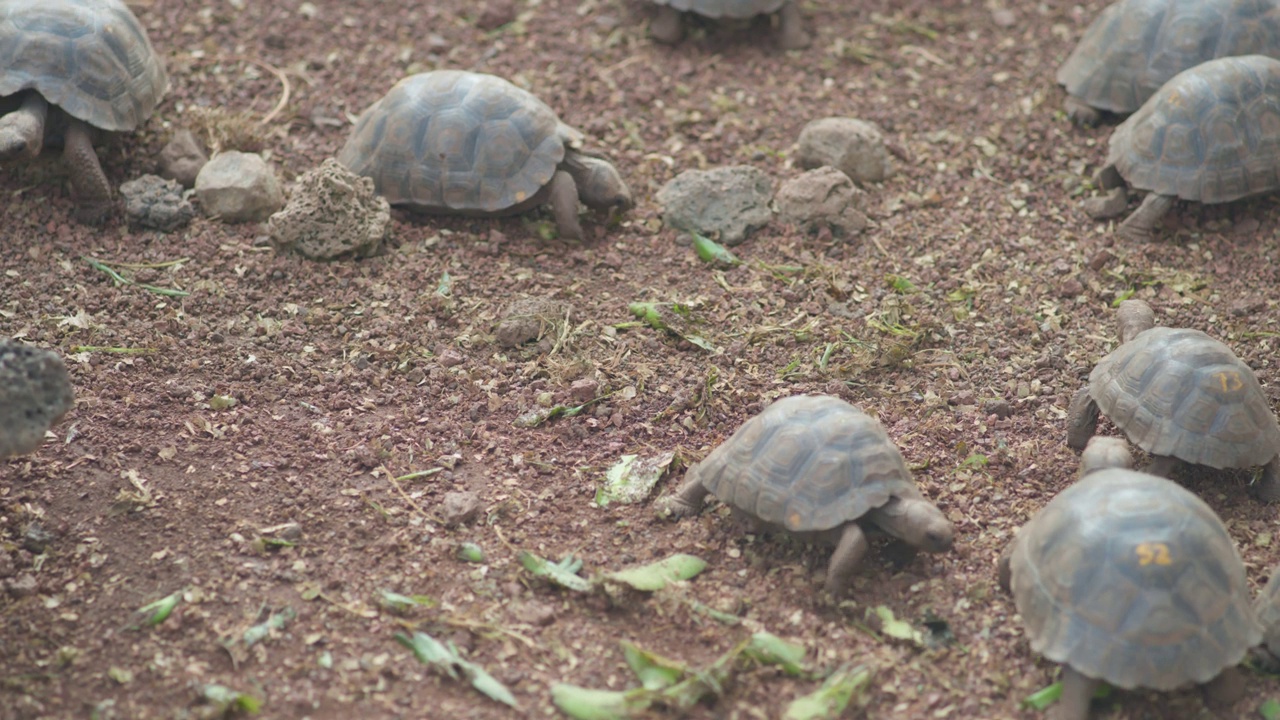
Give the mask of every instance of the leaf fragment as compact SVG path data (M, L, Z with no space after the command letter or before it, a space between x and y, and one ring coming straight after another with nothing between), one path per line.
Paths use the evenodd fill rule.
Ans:
M395 640L412 651L418 660L433 667L454 679L464 679L469 681L473 688L490 698L514 708L519 708L518 704L509 689L491 675L482 667L463 658L458 654L456 646L451 642L446 645L425 633L416 630L411 637L401 632L395 635Z
M717 267L726 268L741 265L742 261L725 247L707 237L695 232L692 236L695 252L700 259Z
M542 577L553 583L574 591L583 592L590 592L592 588L591 582L577 574L583 564L582 559L576 559L571 555L565 557L558 563L553 563L527 551L520 551L518 558L520 562L529 572L538 577Z
M657 456L641 458L638 454L623 455L606 473L604 484L598 488L594 500L595 504L604 508L610 503L633 504L647 499L658 481L666 473L674 458L674 452L667 452Z
M803 661L808 650L801 644L789 641L767 632L758 632L753 635L749 644L745 650L745 654L756 659L761 662L780 666L786 674L794 676L799 675L804 672Z
M606 573L602 576L607 579L623 583L635 589L643 591L655 591L663 589L672 582L687 580L702 572L708 564L703 559L687 554L677 554L660 561L637 567Z

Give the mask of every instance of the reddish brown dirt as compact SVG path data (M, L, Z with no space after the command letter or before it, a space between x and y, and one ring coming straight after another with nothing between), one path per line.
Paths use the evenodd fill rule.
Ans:
M487 31L505 12L499 1L146 2L134 5L171 73L173 90L146 128L109 144L104 165L116 183L146 172L172 128L194 125L201 107L250 112L248 130L282 98L279 68L291 87L287 105L261 129L262 145L287 181L337 152L355 115L405 74L446 66L497 73L530 88L616 159L639 203L619 227L588 220L590 239L578 247L541 239L529 220L396 219L389 248L371 259L320 264L272 251L259 228L200 220L176 235L74 226L64 174L55 161L5 169L0 261L0 333L63 352L77 388L77 406L38 453L0 465L0 577L35 579L35 592L0 594L0 718L198 717L197 687L213 681L263 698L263 718L495 718L554 715L547 688L556 681L617 690L634 685L619 640L703 665L760 627L804 643L817 669L853 660L876 666L867 718L1033 718L1018 701L1053 680L1055 666L1032 656L1009 599L995 587L994 560L1015 529L1073 478L1078 458L1064 446L1063 410L1093 363L1113 346L1111 301L1130 289L1156 305L1161 322L1201 328L1229 342L1277 395L1277 206L1272 199L1215 207L1179 206L1152 244L1122 242L1078 210L1083 181L1103 158L1109 127L1081 131L1065 121L1052 73L1104 1L1017 3L1009 27L993 21L993 3L805 2L818 41L808 51L777 53L767 24L705 25L674 50L652 45L644 33L653 8L642 0L516 2L517 23ZM722 508L674 525L654 519L650 504L597 509L590 501L603 472L623 454L675 451L694 462L772 398L802 392L834 392L877 413L902 448L924 492L951 516L961 534L953 554L918 558L900 569L873 553L839 608L817 600L828 550L736 532ZM781 180L798 174L786 157L805 121L833 114L877 121L906 159L895 179L866 190L873 227L861 238L807 237L774 223L736 249L750 264L716 276L660 218L653 194L681 169L751 163ZM641 598L616 607L532 580L514 559L521 548L555 559L572 552L598 571L690 552L711 562L681 593L748 618L747 628L718 625L673 600ZM1274 562L1276 511L1246 497L1247 473L1213 473L1187 481L1227 520L1257 588ZM523 709L515 713L420 665L391 638L407 624L451 640L513 690ZM574 308L562 344L509 351L492 342L493 324L514 294L554 297ZM768 718L819 683L754 669L693 717ZM633 300L692 302L714 355L648 329L613 330ZM948 622L959 645L925 651L860 630L868 609L882 604L915 623L931 612ZM612 395L577 416L522 430L511 423L547 393L559 403L582 377ZM1125 693L1102 718L1182 718L1203 714L1197 693ZM113 263L182 263L127 272L138 281L190 290L184 299L118 286L83 262L88 255ZM452 530L440 525L437 506L447 490L473 490L483 502L479 520ZM154 629L136 629L135 609L181 589L188 594L173 617ZM1251 672L1248 697L1223 716L1248 717L1280 684ZM438 600L402 618L377 606L381 589ZM237 637L285 607L298 617L249 649ZM265 551L259 540L287 522L301 526L296 547ZM468 566L453 558L462 541L482 545L488 563ZM54 534L40 556L23 547L32 525ZM148 355L72 351L77 346L155 349ZM446 468L395 487L386 476ZM896 316L915 339L876 329ZM446 271L454 280L451 300L434 294ZM214 395L235 397L235 407L214 410ZM907 279L915 292L895 292L891 275Z

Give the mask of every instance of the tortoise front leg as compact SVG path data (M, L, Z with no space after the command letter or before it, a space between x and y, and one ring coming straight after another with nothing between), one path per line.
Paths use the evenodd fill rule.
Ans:
M35 91L28 93L18 109L0 117L0 161L19 159L31 159L38 155L43 146L45 125L48 109L48 104L44 97Z
M697 514L708 492L701 482L697 464L687 472L685 483L672 495L667 496L661 499L658 504L658 510L661 515L674 519Z
M779 11L779 46L785 50L803 49L809 46L811 42L810 35L806 32L802 15L796 1L792 0L782 6Z
M1256 497L1265 502L1280 502L1280 454L1270 460L1263 468L1261 476L1251 489Z
M63 158L70 172L73 193L77 206L74 217L80 222L89 225L101 225L111 210L111 188L93 148L90 128L84 121L68 117Z
M1227 667L1218 676L1201 685L1201 687L1206 705L1212 708L1221 708L1229 706L1238 701L1245 693L1245 680L1238 667Z
M1095 126L1101 121L1101 113L1078 97L1068 95L1064 102L1064 108L1069 118L1077 124L1084 126Z
M1011 561L1017 540L1016 536L1008 542L998 558L997 567L997 573L998 585L1003 591L1011 593L1012 589L1011 582L1012 578Z
M557 171L551 180L549 200L551 204L557 227L559 237L567 240L580 241L583 237L582 229L578 218L579 202L578 190L575 182L570 174L564 171Z
M668 5L661 5L655 18L650 24L650 35L658 42L666 44L674 44L679 42L683 36L682 12Z
M1098 421L1099 409L1096 403L1091 397L1087 386L1077 392L1069 406L1066 420L1067 426L1067 443L1069 447L1078 450L1083 450L1095 432Z
M829 562L824 590L837 598L845 589L858 565L869 550L869 543L863 531L856 522L849 522L843 528L837 545Z
M1139 208L1117 227L1117 233L1127 239L1135 241L1147 241L1151 239L1154 226L1173 206L1176 199L1174 196L1148 193Z
M1087 720L1091 699L1099 684L1098 680L1084 676L1069 666L1064 666L1062 677L1062 691L1060 699L1055 709L1051 714L1051 720Z
M1167 479L1171 479L1174 473L1178 470L1183 461L1171 456L1154 456L1145 470L1147 474L1155 475Z

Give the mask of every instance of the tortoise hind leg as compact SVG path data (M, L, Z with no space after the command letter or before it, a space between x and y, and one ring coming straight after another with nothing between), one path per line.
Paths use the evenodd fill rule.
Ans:
M574 178L566 171L557 171L551 180L549 200L551 204L557 227L558 236L564 240L580 241L583 237L582 229L578 218L579 202L578 190Z
M69 170L76 204L75 217L77 221L89 225L101 225L111 210L111 188L93 148L91 131L88 125L79 119L68 118L63 159Z
M811 38L805 29L802 15L796 1L792 0L782 6L779 12L779 23L780 27L779 46L785 50L803 49L811 45Z
M1172 479L1173 474L1181 467L1182 461L1176 458L1169 456L1153 456L1151 461L1144 471L1148 474L1154 475L1168 479Z
M657 509L660 515L673 519L697 514L708 492L701 482L697 464L686 473L686 481L675 493L659 500Z
M1098 680L1084 676L1069 666L1064 666L1062 677L1062 691L1060 699L1050 716L1051 720L1087 720L1091 699L1099 684Z
M1068 95L1064 103L1064 108L1068 116L1074 123L1084 126L1095 126L1101 121L1101 113L1096 109L1090 106L1080 98Z
M1135 241L1149 241L1152 237L1152 231L1155 224L1174 206L1175 196L1149 193L1144 199L1140 207L1118 226L1117 233L1124 238Z
M658 14L650 24L650 35L658 42L666 44L674 44L680 41L683 36L682 12L668 5L659 5Z
M1099 412L1096 402L1092 399L1087 386L1078 391L1070 403L1066 420L1067 426L1067 446L1077 450L1083 450L1096 430Z
M829 562L824 590L837 598L847 586L858 565L869 550L869 544L861 527L855 522L849 522L843 528L838 542Z
M0 161L16 159L30 159L38 155L43 146L45 125L48 111L48 102L38 92L28 92L18 109L0 117Z
M1263 468L1261 476L1251 488L1255 497L1265 502L1280 502L1280 454L1270 460Z
M1213 679L1201 685L1206 705L1212 708L1221 708L1232 705L1245 694L1245 680L1238 667L1228 667Z

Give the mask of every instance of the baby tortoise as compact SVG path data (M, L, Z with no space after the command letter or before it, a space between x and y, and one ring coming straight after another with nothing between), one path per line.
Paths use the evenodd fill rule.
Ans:
M656 41L673 45L683 37L683 13L690 12L714 19L719 18L743 19L765 14L779 13L779 45L783 50L800 49L810 46L811 39L805 28L799 8L794 0L654 0L659 6L658 15L650 25L650 33Z

